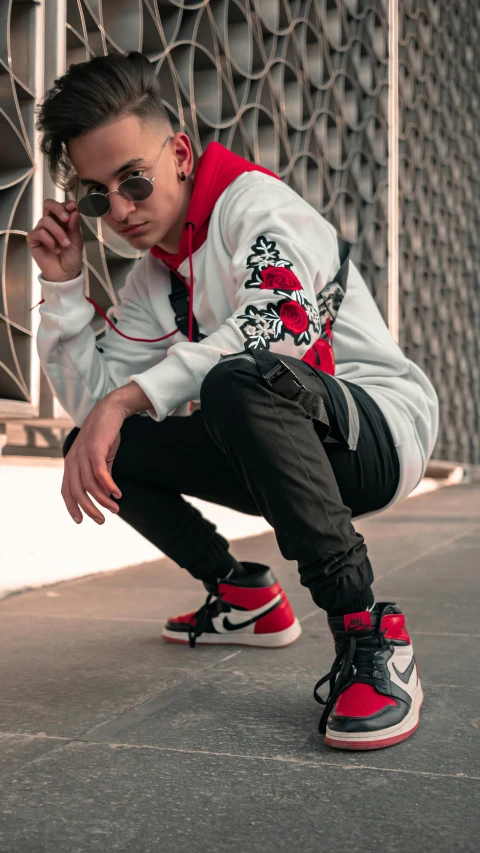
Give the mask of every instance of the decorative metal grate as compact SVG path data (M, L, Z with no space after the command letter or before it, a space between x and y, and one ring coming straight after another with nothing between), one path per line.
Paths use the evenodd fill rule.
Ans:
M103 25L82 0L68 6L67 62L79 61L101 52L141 50L155 63L161 79L165 103L175 129L187 131L199 156L212 139L245 157L273 170L335 224L354 246L354 257L371 287L384 313L386 309L387 258L387 127L388 27L381 2L365 6L355 0L346 3L329 0L308 0L304 3L261 0L254 2L214 2L183 6L164 1L156 7L127 0L118 7L103 3ZM105 230L100 236L90 231L87 254L92 294L108 305L132 260L120 261L120 247ZM96 238L107 247L103 253Z
M32 318L29 312L31 292L32 266L25 240L26 234L32 226L34 191L34 114L36 82L35 77L35 25L36 11L34 2L7 2L0 0L0 396L9 402L8 412L17 413L16 404L30 403L32 386L35 382L32 372ZM30 410L28 405L23 409L27 415Z
M65 16L65 67L97 55L141 49L155 64L162 83L165 103L175 129L188 132L198 157L212 139L273 170L331 221L353 246L353 255L385 318L387 314L388 36L388 0L205 0L191 3L169 0L50 0L45 9ZM436 457L479 462L480 289L478 281L480 231L477 212L480 124L479 86L474 67L475 38L480 32L479 12L473 0L399 0L400 44L400 332L403 349L432 377L442 402L441 431ZM42 184L33 177L35 73L39 60L38 7L33 0L0 0L0 415L13 404L38 407L38 372L32 326L32 270L25 240ZM105 311L114 302L127 273L139 256L101 224L84 221L87 292ZM51 26L46 28L46 62L54 39ZM92 323L99 336L105 325L99 315Z
M440 398L440 432L435 457L480 464L480 88L477 53L480 34L480 7L472 0L400 0L400 55L399 78L400 102L400 343L410 358L421 366L433 381Z
M87 60L94 55L141 49L155 64L162 83L165 103L176 130L183 128L190 136L197 156L212 139L275 171L330 220L354 246L354 256L384 313L386 309L387 255L387 117L388 33L385 4L376 0L366 5L362 0L307 0L289 3L285 0L218 0L188 4L159 0L69 0L66 9L66 64ZM100 223L97 228L84 221L87 292L104 310L113 302L129 268L138 257ZM0 397L12 396L12 380L5 379L7 362L22 390L22 399L28 399L28 383L23 365L13 367L18 343L12 336L2 351L0 374ZM21 304L23 313L28 302L24 275L23 294L8 267L3 273L7 305ZM2 158L2 169L8 171L17 151L15 144ZM24 312L20 318L24 348L30 344ZM6 80L13 79L13 69L5 58ZM96 316L93 327L100 333L104 322ZM5 311L5 326L12 320L12 307ZM9 197L4 193L4 209L11 209ZM12 256L16 244L9 235ZM23 245L17 255L25 257Z

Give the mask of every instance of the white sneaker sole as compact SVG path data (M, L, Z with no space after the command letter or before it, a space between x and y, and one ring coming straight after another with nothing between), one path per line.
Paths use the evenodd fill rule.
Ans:
M423 692L419 681L413 697L412 705L407 716L401 723L383 730L367 733L341 733L330 730L327 725L325 742L328 746L341 749L363 750L389 747L400 742L410 736L415 731L419 724L420 711L423 701Z
M302 631L301 626L297 618L287 629L273 633L257 634L240 632L233 634L219 634L207 633L199 635L196 641L196 645L239 645L263 648L281 648L291 644L301 635ZM169 642L189 645L189 641L188 636L182 633L163 628L162 637Z

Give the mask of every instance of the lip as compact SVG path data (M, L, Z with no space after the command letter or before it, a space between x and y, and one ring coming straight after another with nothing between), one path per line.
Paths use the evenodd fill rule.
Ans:
M144 223L137 224L122 230L119 233L123 235L132 235L137 233L146 225L145 221Z

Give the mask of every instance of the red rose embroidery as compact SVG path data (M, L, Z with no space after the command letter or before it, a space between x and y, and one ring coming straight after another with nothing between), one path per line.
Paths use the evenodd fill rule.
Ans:
M309 323L309 319L306 310L295 301L291 301L283 304L280 308L279 315L283 323L287 329L295 334L299 334L307 330Z
M282 267L277 267L269 266L261 272L262 283L259 285L260 289L282 290L289 291L301 290L302 286L298 278L290 269Z

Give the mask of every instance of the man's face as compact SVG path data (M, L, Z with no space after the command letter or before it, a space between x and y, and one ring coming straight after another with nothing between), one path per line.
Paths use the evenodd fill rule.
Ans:
M180 182L178 176L182 170L188 176L193 168L193 157L189 138L183 132L174 135L160 125L130 115L100 127L71 140L68 147L71 161L81 183L80 194L95 190L103 192L117 190L121 181L130 176L153 177L167 136L173 135L173 139L167 144L157 169L152 193L146 200L134 202L125 199L118 192L109 196L111 210L101 219L135 249L144 250L158 244L168 251L177 251L192 187L192 181ZM124 229L137 225L141 227L130 233Z

